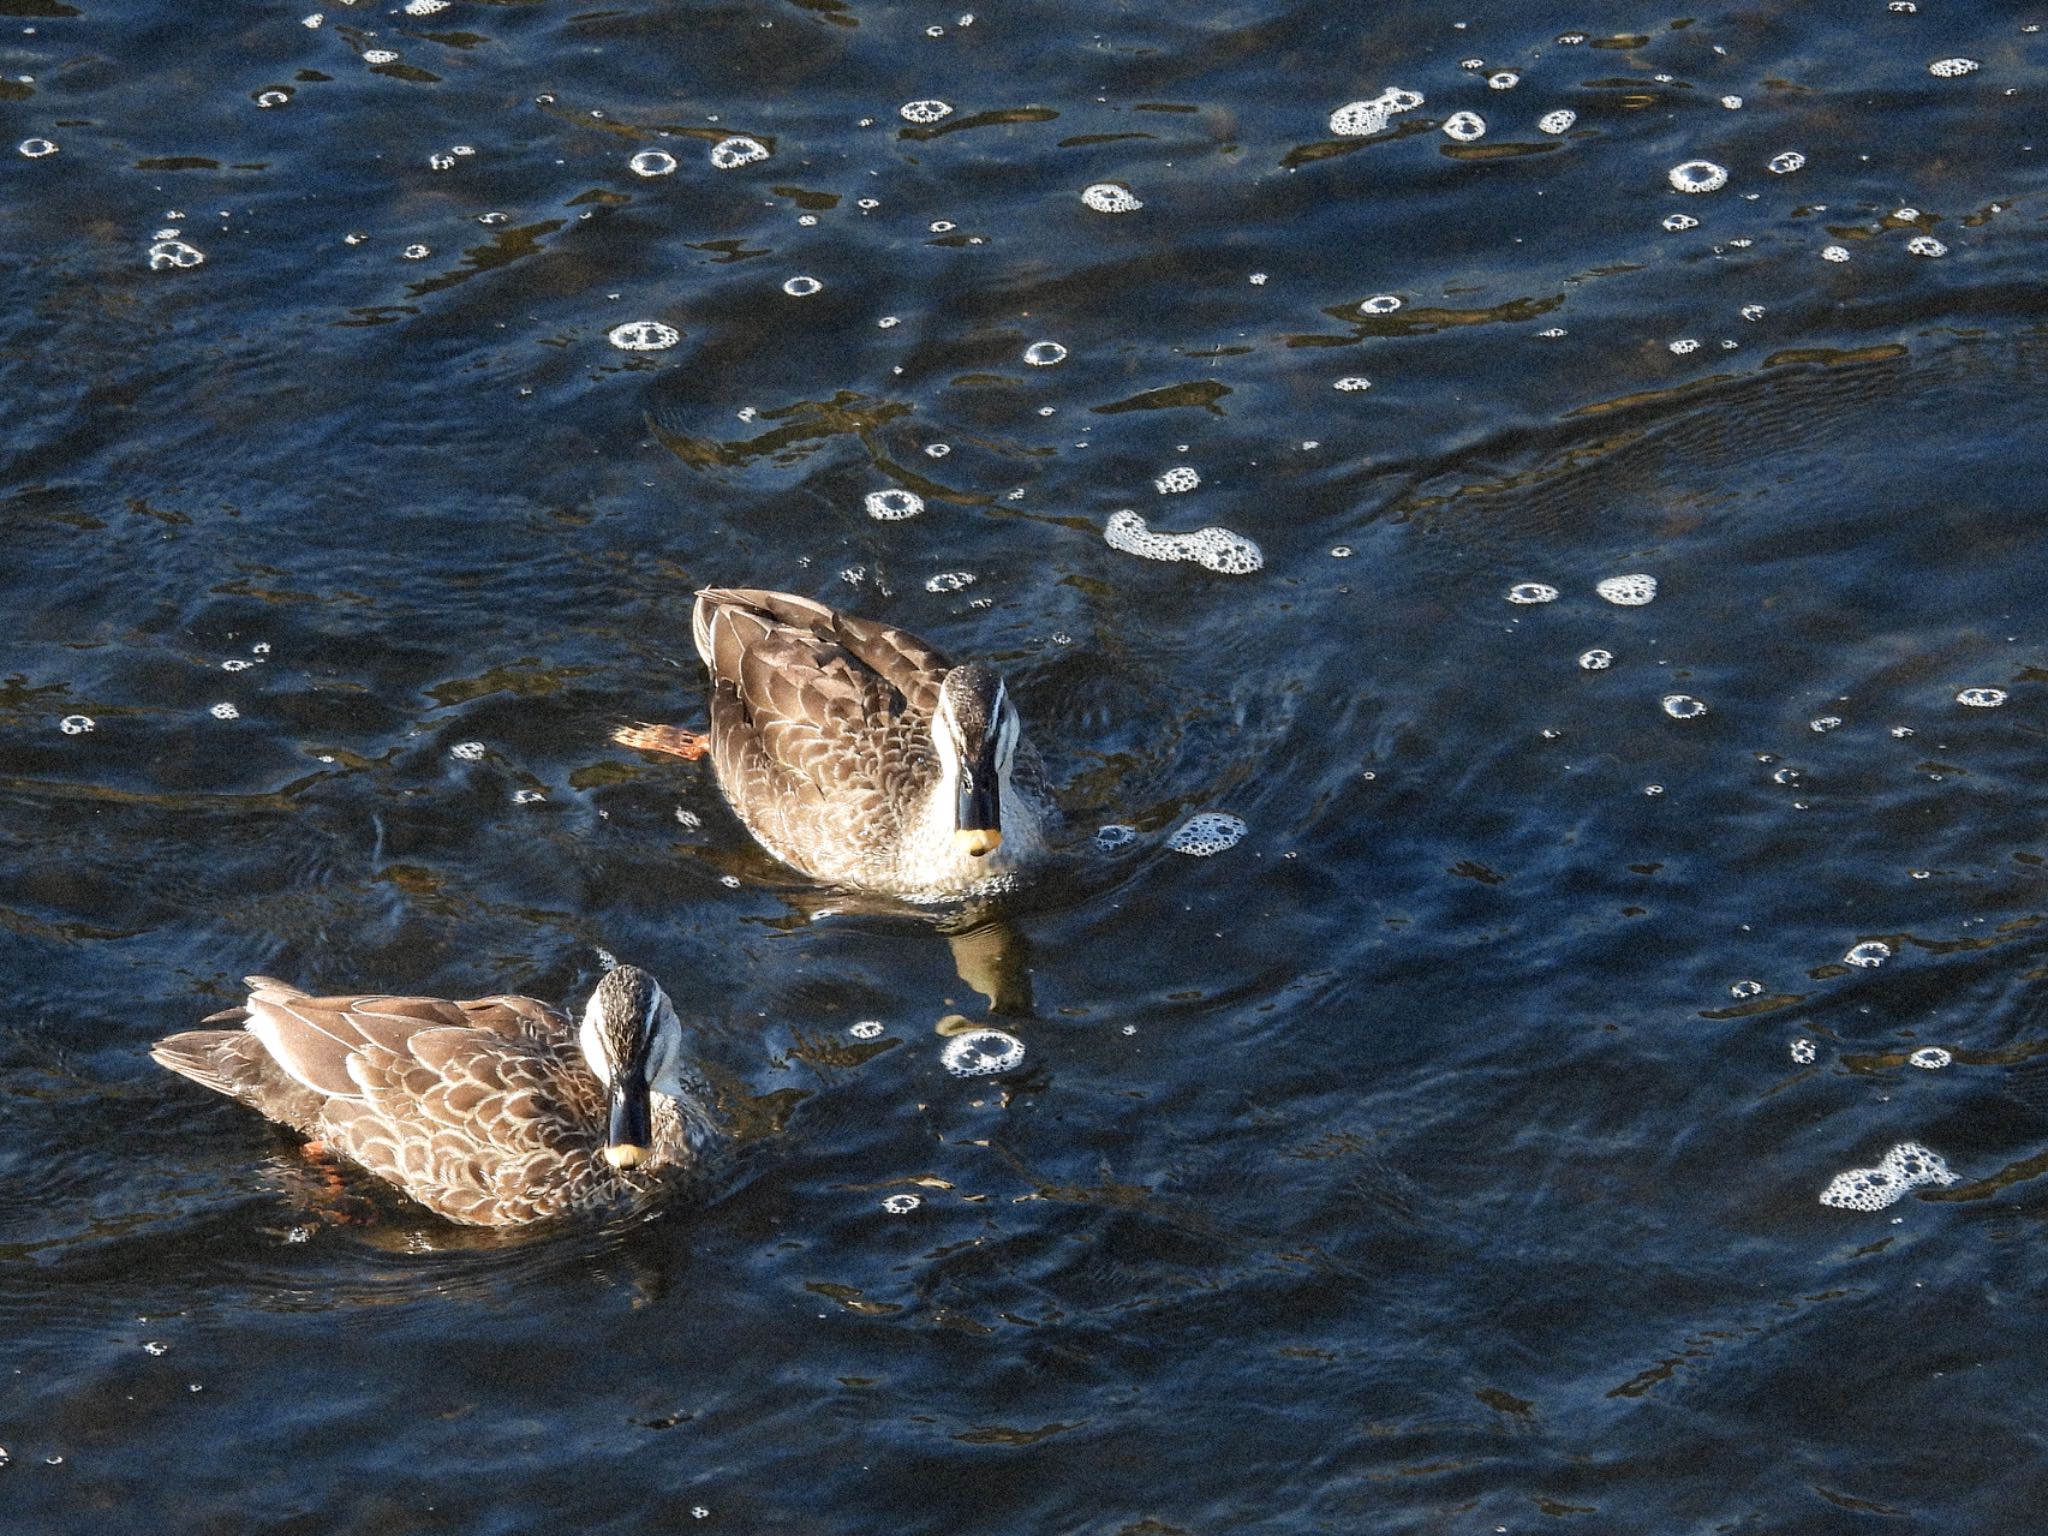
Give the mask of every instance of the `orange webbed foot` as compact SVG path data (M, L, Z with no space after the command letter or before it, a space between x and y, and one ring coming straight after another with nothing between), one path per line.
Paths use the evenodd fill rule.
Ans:
M672 754L694 762L709 753L711 743L708 733L698 733L667 725L640 723L616 728L610 735L613 742L634 749Z

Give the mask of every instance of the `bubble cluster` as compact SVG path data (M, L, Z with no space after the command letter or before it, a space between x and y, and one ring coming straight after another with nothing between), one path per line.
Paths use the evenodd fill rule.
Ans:
M1155 489L1161 494L1181 494L1193 491L1200 485L1200 474L1191 466L1174 466L1154 479Z
M205 257L201 251L183 240L165 239L151 245L148 250L149 267L153 271L194 268L204 263Z
M1023 359L1028 365L1039 367L1051 367L1063 362L1069 354L1066 347L1056 341L1043 340L1032 343L1024 350Z
M921 99L906 103L899 107L899 115L906 121L920 126L934 124L953 113L954 109L950 104L938 99Z
M59 723L59 728L62 733L68 735L77 735L87 733L96 729L96 722L90 717L80 714L74 714L62 718Z
M1672 167L1668 173L1669 184L1678 192L1691 194L1708 193L1719 190L1727 184L1729 173L1724 167L1703 159L1694 159Z
M1442 133L1457 142L1471 142L1483 137L1487 131L1487 125L1479 115L1468 110L1460 110L1450 115L1442 125Z
M544 802L546 797L543 791L529 788L521 788L514 792L512 798L514 805L525 805Z
M1391 313L1401 308L1403 302L1397 295L1383 294L1370 297L1359 304L1360 313L1375 315Z
M1560 594L1556 587L1537 582L1523 582L1513 586L1504 594L1510 603L1525 605L1548 603L1556 601Z
M412 244L404 248L401 252L402 259L411 260L423 260L432 254L429 247L423 244Z
M950 1038L941 1053L942 1065L955 1076L966 1077L996 1074L1012 1070L1022 1063L1026 1046L1016 1037L997 1029L977 1029Z
M921 1206L921 1199L918 1195L909 1193L900 1193L885 1197L880 1203L883 1210L891 1215L905 1215Z
M1362 392L1371 388L1371 381L1363 376L1346 376L1333 382L1333 388L1341 392Z
M1252 540L1222 527L1206 527L1190 533L1165 533L1150 531L1145 520L1129 508L1112 513L1105 528L1105 540L1112 548L1148 559L1167 561L1192 561L1220 574L1247 574L1263 568L1263 554Z
M223 702L211 706L209 712L213 718L221 720L233 720L239 718L240 711L233 703Z
M629 162L630 169L637 175L652 178L673 174L678 168L679 163L674 155L662 150L646 150L634 155Z
M1980 68L1979 62L1970 58L1957 56L1934 61L1928 67L1929 74L1938 78L1959 78L1974 72Z
M1933 236L1922 234L1908 240L1906 247L1909 253L1920 257L1935 258L1943 256L1948 253L1948 247L1941 241Z
M2001 706L2007 701L2008 695L2004 690L1990 687L1971 687L1960 690L1956 695L1956 702L1969 707L1988 708Z
M1613 666L1615 658L1612 653L1604 649L1595 648L1582 653L1578 659L1579 668L1590 671L1605 670Z
M1911 1189L1925 1185L1948 1186L1959 1181L1943 1158L1916 1142L1904 1142L1892 1147L1877 1167L1851 1169L1837 1175L1819 1197L1821 1203L1832 1207L1862 1211L1877 1211L1891 1206Z
M642 320L622 324L611 329L606 336L610 344L621 350L635 352L658 351L674 347L681 340L681 332L675 328L658 321Z
M1390 87L1375 98L1351 102L1335 110L1328 120L1329 132L1340 137L1366 137L1385 131L1390 116L1419 107L1425 101L1422 93Z
M1831 263L1847 263L1850 259L1850 253L1847 248L1837 244L1832 244L1823 248L1819 254L1822 259Z
M1743 980L1732 984L1729 989L1731 996L1737 999L1746 999L1760 995L1764 989L1762 983L1754 980Z
M459 760L466 761L479 761L486 755L485 745L479 741L465 741L453 745L450 749L450 755Z
M812 296L821 291L824 285L821 280L809 275L797 275L786 280L782 285L782 291L791 296L800 297Z
M1085 205L1095 211L1107 214L1120 214L1138 211L1144 206L1141 200L1121 185L1106 182L1093 184L1083 189L1080 196Z
M1092 835L1095 846L1102 851L1114 851L1128 846L1135 842L1138 834L1134 827L1123 824L1105 824Z
M1952 1052L1940 1047L1925 1047L1913 1051L1908 1058L1909 1064L1916 1068L1932 1071L1941 1069L1950 1065L1953 1060Z
M709 152L710 163L718 170L733 170L768 158L770 152L764 144L749 136L739 135L725 138L716 143Z
M906 520L920 515L925 509L924 501L918 494L902 488L889 488L868 493L864 499L865 510L872 519L883 521Z
M1603 579L1596 584L1596 593L1609 603L1621 606L1643 606L1651 602L1657 596L1658 584L1653 575L1634 573Z
M1855 944L1843 957L1843 963L1860 968L1876 968L1892 957L1894 951L1888 943L1876 939Z
M1676 355L1688 355L1698 350L1700 345L1699 340L1692 338L1684 338L1669 343L1669 350Z
M928 578L924 584L925 590L932 593L956 592L974 583L976 579L973 573L964 571L938 573Z
M1569 109L1558 109L1545 114L1539 119L1537 124L1539 131L1551 135L1561 135L1566 133L1576 124L1577 114Z
M1662 219L1662 228L1668 232L1683 232L1698 227L1700 221L1691 215L1680 213L1673 213Z
M1806 155L1796 151L1787 151L1774 156L1768 163L1768 168L1773 174L1784 175L1799 171L1806 163Z
M1816 1048L1811 1040L1797 1039L1790 1044L1790 1057L1795 1063L1803 1065L1812 1064L1816 1059Z
M1679 693L1664 695L1661 701L1662 710L1672 719L1694 719L1706 715L1709 711L1705 702L1695 697Z
M1513 71L1503 70L1490 75L1487 82L1490 89L1499 90L1507 90L1515 88L1520 82L1520 76Z
M1841 716L1828 715L1815 718L1809 721L1809 729L1818 734L1824 734L1839 728L1844 722Z
M1171 850L1195 857L1209 857L1236 845L1248 831L1247 824L1237 816L1222 812L1203 812L1189 818L1166 839L1165 846Z

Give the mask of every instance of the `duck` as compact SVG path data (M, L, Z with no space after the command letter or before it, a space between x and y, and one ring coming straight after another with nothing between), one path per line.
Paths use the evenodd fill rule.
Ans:
M954 662L932 644L900 628L842 613L807 597L762 589L710 587L696 594L691 631L710 678L709 733L644 723L613 732L620 744L692 758L710 754L723 795L752 836L777 859L814 880L920 904L991 896L1016 887L1044 861L1056 816L1042 759L1023 734L1021 718L1000 671L981 661Z
M203 1019L202 1028L161 1038L150 1051L156 1062L315 1140L454 1223L501 1228L627 1207L650 1200L668 1175L698 1162L716 1133L686 1069L683 1031L673 1004L652 975L620 964L603 975L577 1024L561 1011L528 996L500 995L468 1000L370 994L318 997L274 977L248 976L246 1002Z

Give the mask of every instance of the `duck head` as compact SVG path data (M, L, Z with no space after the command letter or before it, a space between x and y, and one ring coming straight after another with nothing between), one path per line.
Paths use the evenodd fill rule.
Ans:
M680 1100L683 1096L684 1034L670 998L649 974L631 965L619 965L603 977L586 1007L579 1033L579 1044L590 1067L607 1089L607 1130L605 1158L614 1169L637 1167L649 1155L652 1115L651 1094L658 1093Z
M1000 847L1002 796L1008 786L1021 733L1021 721L999 672L975 661L952 668L943 679L932 723L933 741L941 769L941 793L952 798L955 807L954 838L957 848L974 857L980 858Z

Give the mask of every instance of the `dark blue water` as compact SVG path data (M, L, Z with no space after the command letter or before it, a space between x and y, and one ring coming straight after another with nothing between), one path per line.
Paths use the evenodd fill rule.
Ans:
M2048 1351L2048 782L2044 13L1958 0L1659 13L1499 4L939 7L862 3L366 6L210 8L114 0L0 0L0 616L0 1526L23 1531L1054 1533L2032 1530L2048 1519L2038 1364ZM256 970L325 988L583 997L605 948L660 975L694 1024L733 1150L649 1220L500 1237L454 1229L149 1062L148 1043L228 1003ZM610 746L623 720L703 720L687 608L703 584L783 586L900 624L1006 669L1083 851L998 925L965 935L811 892L751 846L703 769ZM1264 568L1235 576L1113 549L1103 530L1126 507L1167 534L1219 526L1258 544ZM1831 1181L1915 1143L1949 1174L1875 1210L1823 1205ZM949 1077L937 1025L990 1012L1028 1047L1013 1074ZM1427 98L1368 139L1333 136L1330 114L1396 86ZM1244 840L1203 860L1166 846L1197 812L1241 817ZM607 333L640 320L681 332L665 351L621 351ZM1680 194L1666 173L1699 157L1729 172L1721 191ZM1596 582L1651 574L1655 601L1616 607ZM877 522L866 495L915 490L922 516ZM734 133L772 152L730 171L708 157ZM1100 182L1144 205L1105 215L1079 197Z

